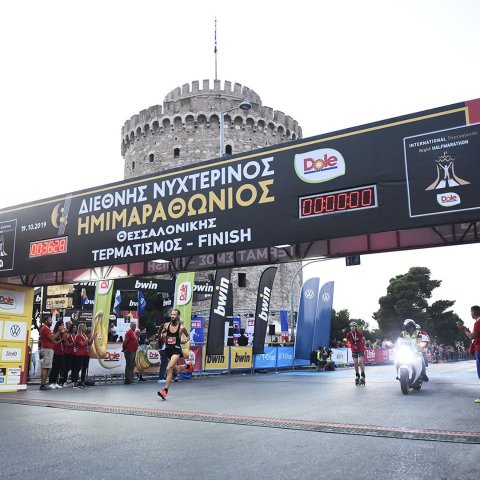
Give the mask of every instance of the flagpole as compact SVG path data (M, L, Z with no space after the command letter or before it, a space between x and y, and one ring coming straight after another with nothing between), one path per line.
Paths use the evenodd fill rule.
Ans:
M217 46L217 20L215 16L215 32L214 36L215 44L214 48L215 60L215 80L217 80L217 51L218 53Z

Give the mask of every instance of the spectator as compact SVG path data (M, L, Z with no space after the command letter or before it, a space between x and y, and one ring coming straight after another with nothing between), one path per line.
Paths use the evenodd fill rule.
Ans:
M117 328L115 324L114 323L110 323L109 332L109 336L108 341L112 343L114 343L117 341L118 337L117 332Z
M72 384L78 380L74 380L75 360L76 353L75 340L77 326L71 322L67 322L66 326L66 330L63 336L64 348L64 368L62 376L63 383L62 386L67 383L68 379L69 372L71 372L72 378Z
M40 352L41 364L41 381L40 390L50 390L55 388L47 383L47 377L50 369L52 368L54 352L54 341L58 339L64 333L64 326L59 327L57 333L53 333L50 328L52 324L52 316L46 316L43 321L43 325L40 331L40 336L41 348Z
M63 334L56 338L53 342L54 343L53 348L54 355L53 356L52 367L49 374L49 384L54 388L61 389L63 384L63 379L58 376L63 376L64 364L64 355ZM59 331L60 327L65 327L63 321L58 321L55 325L53 333L57 335Z
M93 337L87 335L85 323L79 323L78 330L75 340L76 351L75 364L75 377L76 381L73 386L83 388L85 385L85 380L88 369L90 354L90 347L93 342ZM80 382L78 382L79 375L80 373Z
M125 371L125 384L130 384L134 383L135 354L138 349L138 341L137 337L135 333L136 325L136 321L130 321L130 329L126 332L124 341L123 342L123 350L126 362Z
M474 355L476 362L477 371L477 375L480 381L480 306L476 305L471 307L471 318L475 321L472 332L460 322L457 323L457 327L464 332L466 336L470 338L472 341L469 352ZM475 399L475 403L480 404L480 395L479 398Z
M245 329L242 328L240 331L240 336L239 336L237 341L237 345L243 347L248 346L248 337L246 337L245 333Z

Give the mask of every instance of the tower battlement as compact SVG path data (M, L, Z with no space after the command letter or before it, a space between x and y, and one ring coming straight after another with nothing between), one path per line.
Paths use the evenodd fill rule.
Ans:
M220 113L230 111L225 117L226 122L230 121L237 127L275 136L279 133L280 139L274 142L262 142L261 146L295 139L302 138L302 131L297 121L283 112L263 105L260 96L253 90L240 84L227 81L222 85L220 80L213 80L213 86L209 80L203 80L201 89L199 81L194 81L176 88L167 94L162 105L156 105L143 110L126 121L122 128L122 142L121 151L123 157L135 142L149 134L181 133L187 130L197 129L199 125L209 128L218 125ZM252 104L251 110L245 111L236 108L244 99Z

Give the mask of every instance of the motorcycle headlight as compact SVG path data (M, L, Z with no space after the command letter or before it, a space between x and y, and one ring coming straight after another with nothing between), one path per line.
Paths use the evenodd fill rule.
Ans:
M409 363L414 361L414 355L412 351L409 347L401 346L396 352L395 358L397 363Z

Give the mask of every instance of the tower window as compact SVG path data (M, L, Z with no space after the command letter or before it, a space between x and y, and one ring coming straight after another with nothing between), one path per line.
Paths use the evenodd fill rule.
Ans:
M238 275L238 286L244 288L242 287L246 287L246 273L244 272L239 272Z
M132 161L132 165L131 166L133 171L135 168L135 161Z
M174 151L174 158L176 159L180 157L180 148L175 148Z
M154 155L155 154L151 153L149 155L149 161L150 163L154 162Z
M231 145L227 145L225 150L225 154L228 155L232 155L232 147Z

